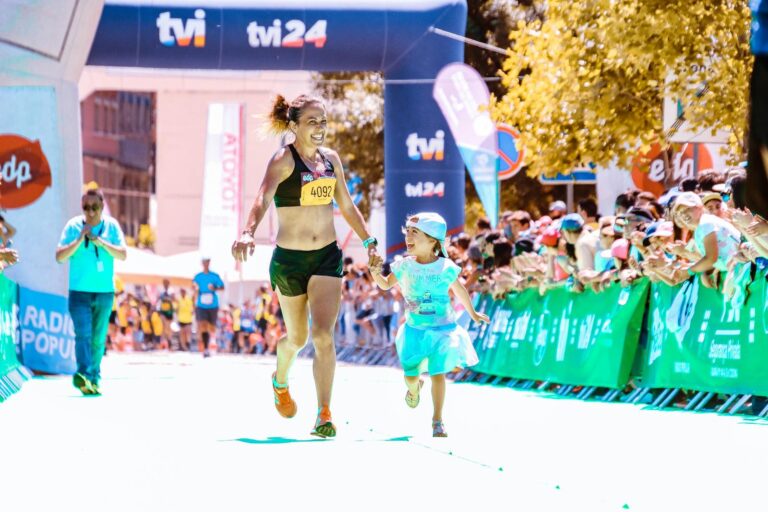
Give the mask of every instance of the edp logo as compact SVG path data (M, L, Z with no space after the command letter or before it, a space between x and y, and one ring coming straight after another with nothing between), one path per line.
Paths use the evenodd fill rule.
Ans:
M20 189L22 185L32 179L31 172L31 168L29 162L22 160L18 162L15 154L13 154L9 160L2 164L0 168L0 182L15 183L16 188Z

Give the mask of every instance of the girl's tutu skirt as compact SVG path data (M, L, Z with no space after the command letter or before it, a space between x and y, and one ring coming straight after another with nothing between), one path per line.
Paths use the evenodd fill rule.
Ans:
M457 368L462 368L475 365L479 360L470 338L466 330L454 323L442 326L422 328L411 327L406 323L399 329L395 342L397 351L406 376L417 376L425 372L434 375L450 372Z

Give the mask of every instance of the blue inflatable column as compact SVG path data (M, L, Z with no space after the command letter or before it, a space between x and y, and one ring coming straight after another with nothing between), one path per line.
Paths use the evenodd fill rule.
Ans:
M433 82L440 69L451 62L463 61L463 44L431 33L427 33L397 63L385 69L387 84L385 90L385 188L387 256L391 258L405 249L402 229L407 215L423 211L436 211L446 219L450 235L463 231L465 215L465 177L464 164L442 113L432 95ZM466 5L458 3L440 18L439 28L463 35L466 21Z

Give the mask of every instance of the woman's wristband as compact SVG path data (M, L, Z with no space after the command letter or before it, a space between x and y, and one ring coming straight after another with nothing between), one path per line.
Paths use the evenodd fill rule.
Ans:
M369 245L373 245L377 246L378 244L377 239L374 237L370 237L362 241L362 243L365 249L368 249Z

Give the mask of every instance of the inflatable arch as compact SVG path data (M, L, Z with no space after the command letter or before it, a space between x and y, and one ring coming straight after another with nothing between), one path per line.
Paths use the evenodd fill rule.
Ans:
M437 211L445 217L451 232L461 231L464 223L464 165L437 104L432 97L433 80L442 67L452 62L463 61L463 43L436 35L429 29L436 27L454 33L464 34L467 8L465 0L279 0L175 1L109 0L104 8L87 63L100 66L237 70L293 70L338 71L381 70L385 77L385 193L387 217L387 253L391 255L405 248L400 230L406 214L427 210Z

